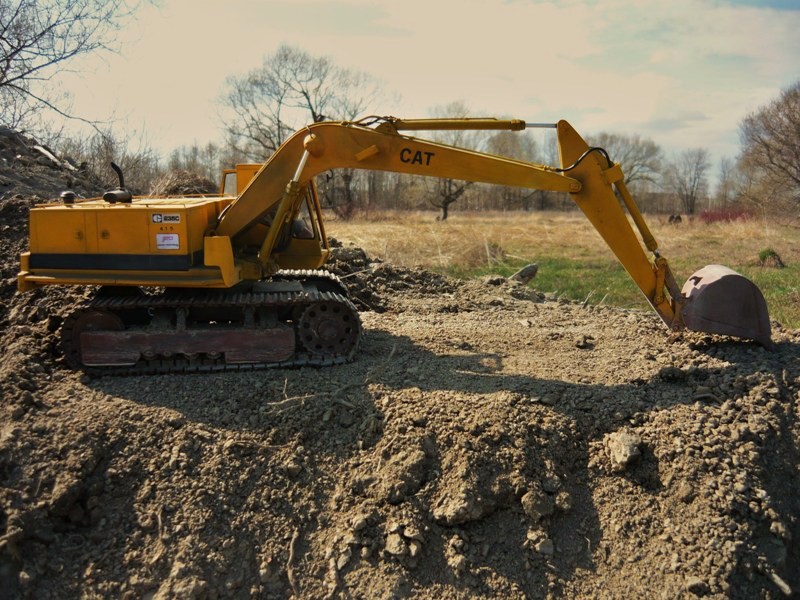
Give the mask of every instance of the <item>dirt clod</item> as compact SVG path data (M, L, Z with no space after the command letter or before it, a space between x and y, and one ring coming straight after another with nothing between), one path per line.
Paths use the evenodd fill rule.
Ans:
M641 438L637 435L633 433L625 431L611 433L607 435L604 441L606 447L608 451L613 471L623 471L641 456Z

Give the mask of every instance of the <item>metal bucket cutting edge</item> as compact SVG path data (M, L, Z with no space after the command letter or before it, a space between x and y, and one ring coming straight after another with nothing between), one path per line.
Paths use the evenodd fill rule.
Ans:
M754 340L768 349L772 348L770 321L766 302L759 288L748 279L729 268L721 265L708 265L697 271L687 280L682 289L682 295L687 299L681 314L685 325L690 330Z

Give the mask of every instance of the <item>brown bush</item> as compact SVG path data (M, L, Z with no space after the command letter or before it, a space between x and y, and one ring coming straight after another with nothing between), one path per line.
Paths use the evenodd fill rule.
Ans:
M463 256L463 263L471 267L478 267L484 265L494 265L503 262L506 258L506 251L498 244L489 240L477 240L466 247Z

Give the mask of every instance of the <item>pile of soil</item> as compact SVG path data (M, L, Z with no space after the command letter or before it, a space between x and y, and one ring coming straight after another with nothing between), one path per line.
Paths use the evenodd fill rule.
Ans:
M219 192L219 186L212 181L195 173L184 170L178 170L167 173L156 181L149 193L153 196L178 195L192 195L215 194Z
M800 588L800 424L800 332L775 326L776 349L704 335L670 336L652 313L565 302L499 276L466 283L378 262L346 243L335 249L331 268L350 286L363 313L366 336L356 361L344 366L256 372L93 379L67 369L58 349L58 328L64 316L90 290L53 288L20 295L13 290L18 251L24 247L27 199L1 199L0 430L0 580L8 597L39 598L90 596L126 598L300 597L304 598L641 597L785 597Z
M70 157L60 157L50 148L31 137L4 126L0 126L0 199L18 198L39 201L57 198L63 191L70 190L74 192L80 197L93 197L102 193L102 182L83 164L78 164Z
M393 306L392 300L397 292L418 297L437 296L453 293L458 285L455 280L421 269L399 269L378 259L369 257L364 250L352 244L343 244L334 238L330 238L331 254L324 268L339 277L347 287L351 298L359 310L367 310L377 312L384 312ZM395 304L395 310L402 310L401 306Z

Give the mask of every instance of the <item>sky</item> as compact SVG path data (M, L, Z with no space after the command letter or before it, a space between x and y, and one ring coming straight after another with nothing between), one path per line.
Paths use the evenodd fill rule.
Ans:
M119 53L88 57L56 82L72 96L73 113L96 119L116 118L116 129L140 136L165 156L176 146L222 140L219 103L227 77L246 74L284 43L332 60L338 66L362 71L380 80L388 98L369 113L410 118L430 117L434 107L461 100L475 116L513 117L539 123L567 119L581 134L612 132L650 137L670 155L691 148L707 148L715 164L721 157L735 157L739 150L738 126L742 119L800 79L800 0L293 0L227 0L221 3L192 0L160 0L143 6L119 36Z

